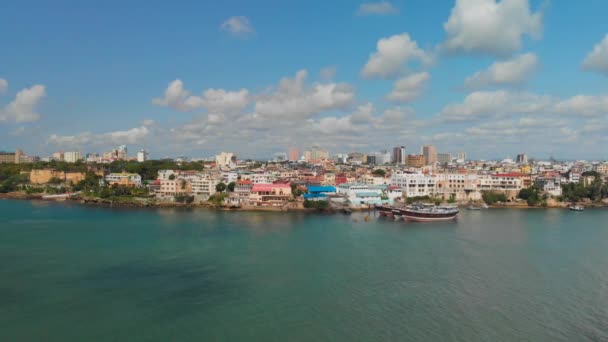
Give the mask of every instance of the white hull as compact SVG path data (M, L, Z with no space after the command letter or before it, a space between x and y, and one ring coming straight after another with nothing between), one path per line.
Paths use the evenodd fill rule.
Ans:
M433 218L422 217L403 215L405 221L420 222L438 222L451 221L456 219L457 215L446 217L431 217Z

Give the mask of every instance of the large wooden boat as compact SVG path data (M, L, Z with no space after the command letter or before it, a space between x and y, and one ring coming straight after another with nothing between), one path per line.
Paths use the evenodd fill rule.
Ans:
M457 207L447 206L439 206L424 204L414 204L400 210L401 214L406 221L423 222L448 221L455 220L459 214L459 210Z

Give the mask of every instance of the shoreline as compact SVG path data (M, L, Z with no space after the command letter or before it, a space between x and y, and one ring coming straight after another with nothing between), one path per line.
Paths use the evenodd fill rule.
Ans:
M222 206L218 207L214 205L205 203L190 204L170 202L154 203L136 202L113 201L99 198L75 198L45 199L41 194L27 194L20 192L12 192L10 193L0 193L0 199L15 200L38 201L52 202L59 203L64 202L95 207L118 208L127 208L156 209L169 208L202 209L231 212L292 212L321 214L334 213L343 213L344 209L333 208L325 209L318 209L289 206L283 207L259 207L255 206L233 207ZM526 204L494 204L487 206L491 209L563 209L568 210L570 205L577 204L583 204L586 209L595 209L608 208L608 203L594 203L578 202L574 203L564 202L559 202L559 204L544 206L529 206ZM368 208L346 208L351 212L369 212L374 211L374 207ZM461 210L465 210L472 204L454 204Z

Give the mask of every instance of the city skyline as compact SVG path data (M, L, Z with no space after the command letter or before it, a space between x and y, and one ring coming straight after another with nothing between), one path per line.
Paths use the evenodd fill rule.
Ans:
M153 158L182 155L210 156L225 150L254 159L297 148L301 152L317 144L332 153L381 151L407 145L407 155L424 145L434 145L438 153L465 151L471 159L498 159L523 153L537 158L608 159L601 146L608 142L608 91L608 31L600 14L608 12L608 3L588 1L550 4L540 0L460 0L429 4L423 1L351 2L323 6L318 0L302 4L262 6L238 0L227 4L188 4L179 8L158 3L145 8L111 1L102 5L71 4L69 11L59 5L7 3L3 8L6 18L0 25L6 48L0 59L0 150L23 150L32 155L49 155L57 151L101 152L125 144L135 151L145 148ZM575 23L577 31L566 29Z

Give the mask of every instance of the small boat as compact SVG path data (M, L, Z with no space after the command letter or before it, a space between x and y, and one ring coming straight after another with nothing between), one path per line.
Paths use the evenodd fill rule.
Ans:
M466 208L469 210L481 210L481 208L473 206L474 205L471 205Z
M484 203L481 207L483 209L487 209L490 207L488 205Z
M571 205L569 208L569 210L574 211L584 211L584 207L579 205Z

